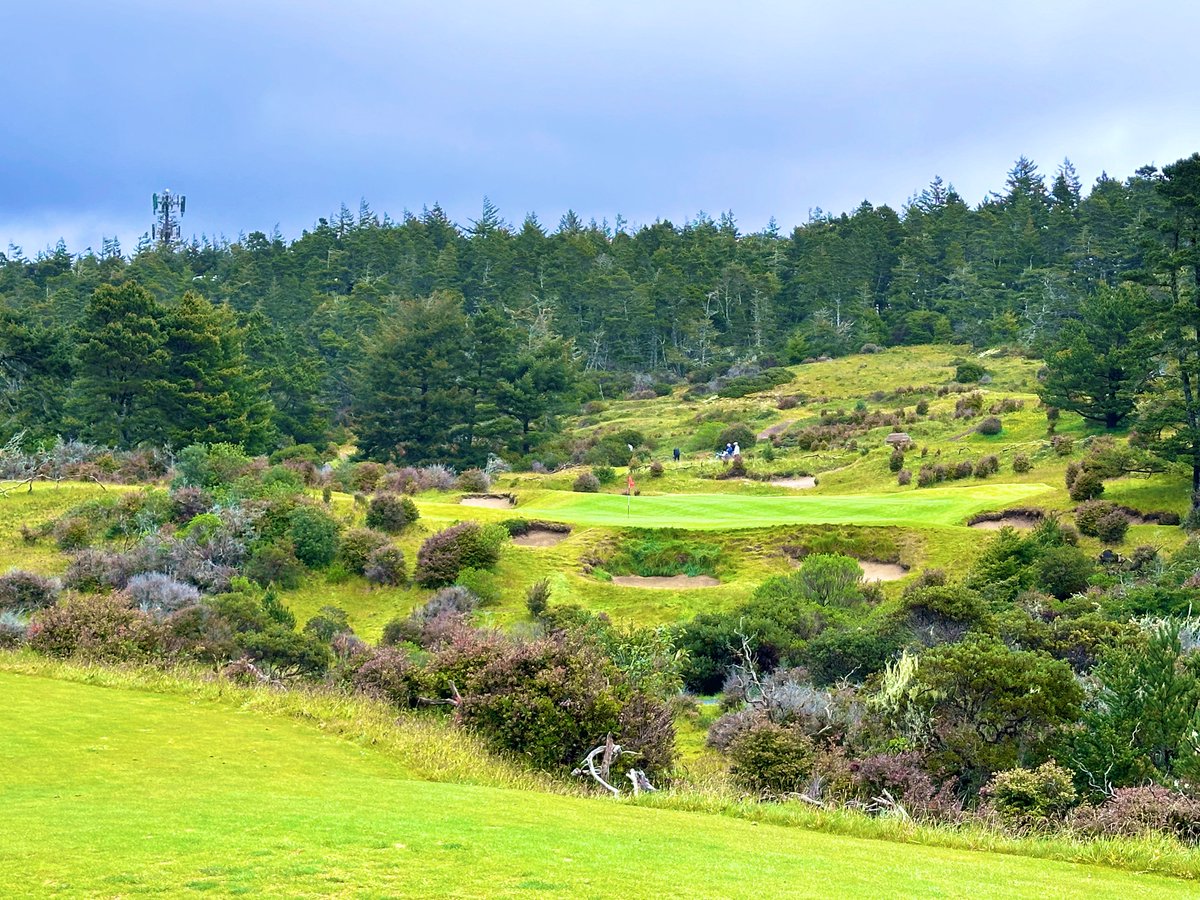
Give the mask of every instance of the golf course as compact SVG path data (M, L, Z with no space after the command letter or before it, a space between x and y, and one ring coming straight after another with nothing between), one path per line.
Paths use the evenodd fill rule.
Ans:
M861 897L1045 897L1048 882L1057 897L1176 897L1189 888L1181 881L1062 862L849 837L720 816L515 789L502 765L490 771L482 760L475 784L434 781L439 750L447 756L446 778L466 780L449 762L465 756L462 735L420 729L421 740L377 747L322 732L326 724L251 710L244 694L198 697L94 684L7 672L0 674L0 693L5 697L5 727L0 733L0 818L10 825L0 849L0 877L16 894L118 896L171 893L294 897L348 894L483 897L512 896L830 896L831 891ZM86 671L57 674L87 679Z

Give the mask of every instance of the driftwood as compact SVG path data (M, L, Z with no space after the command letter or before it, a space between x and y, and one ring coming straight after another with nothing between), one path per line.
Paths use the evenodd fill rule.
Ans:
M610 782L612 764L622 755L628 755L633 752L624 750L614 742L610 733L606 738L605 743L596 747L588 753L580 767L573 770L572 775L578 777L589 776L616 797L621 796L621 790ZM630 780L634 796L638 796L642 792L653 792L657 790L651 783L643 771L638 769L631 769L625 776Z

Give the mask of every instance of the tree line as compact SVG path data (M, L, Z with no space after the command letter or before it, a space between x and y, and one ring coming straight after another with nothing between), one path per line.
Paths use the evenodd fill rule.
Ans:
M1164 168L1144 167L1122 181L1103 175L1086 192L1068 161L1047 179L1029 159L1018 159L1000 191L973 207L938 177L899 211L867 203L837 216L818 211L786 235L773 223L757 233L741 233L732 214L639 226L585 222L569 211L552 231L531 215L513 226L486 200L479 218L459 227L437 206L393 220L362 205L356 216L345 208L292 241L255 231L234 241L199 239L175 247L142 242L128 259L114 240L76 256L63 245L30 259L17 247L0 256L0 343L5 433L63 434L121 443L182 440L209 432L248 443L319 443L346 424L367 436L390 419L394 426L364 440L380 458L445 451L474 459L485 451L527 449L552 423L556 398L583 372L584 384L624 386L757 361L764 364L851 353L867 343L890 345L955 340L980 347L1017 343L1049 356L1095 344L1096 331L1130 338L1119 352L1154 364L1140 381L1116 377L1104 425L1120 425L1148 388L1156 389L1161 433L1189 453L1196 424L1197 178L1200 156ZM104 308L132 284L142 291L123 324L106 321ZM393 424L431 415L439 442ZM423 355L404 356L402 343L428 339ZM425 373L425 383L402 383L412 366ZM151 393L155 400L139 411L133 399ZM1145 326L1136 334L1125 326L1135 318Z

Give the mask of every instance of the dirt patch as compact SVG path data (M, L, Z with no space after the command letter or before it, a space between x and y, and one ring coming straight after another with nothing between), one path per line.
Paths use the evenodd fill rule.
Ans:
M769 483L776 486L784 487L794 489L808 489L815 488L817 484L816 478L811 476L797 476L799 477L772 479Z
M1032 516L1020 515L1010 515L997 519L980 521L973 523L968 527L981 530L999 530L1005 527L1009 527L1020 530L1027 530L1035 528L1040 524L1041 520Z
M680 574L672 576L642 576L632 575L614 576L611 581L617 585L657 589L700 588L718 586L721 582L714 577L705 575L692 576Z
M569 536L569 532L563 531L556 531L539 528L532 528L522 534L513 536L512 541L515 545L524 547L543 548L555 546Z
M515 498L509 495L471 495L463 497L460 501L460 505L475 507L503 509L510 509L516 505Z
M874 561L859 560L859 565L863 572L863 580L870 582L883 582L900 580L908 574L908 569L896 563L885 563Z
M756 436L759 441L769 440L776 435L781 433L794 424L794 420L788 420L768 427L762 431Z

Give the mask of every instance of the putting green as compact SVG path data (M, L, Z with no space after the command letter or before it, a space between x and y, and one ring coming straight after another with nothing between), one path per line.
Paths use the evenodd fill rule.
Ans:
M672 527L693 530L720 530L806 524L941 526L961 525L974 513L1021 503L1032 497L1053 490L1046 484L987 484L883 494L777 496L753 496L733 494L683 494L628 497L615 494L592 494L558 491L540 492L519 503L514 514L528 518L546 518L581 525L650 528Z

